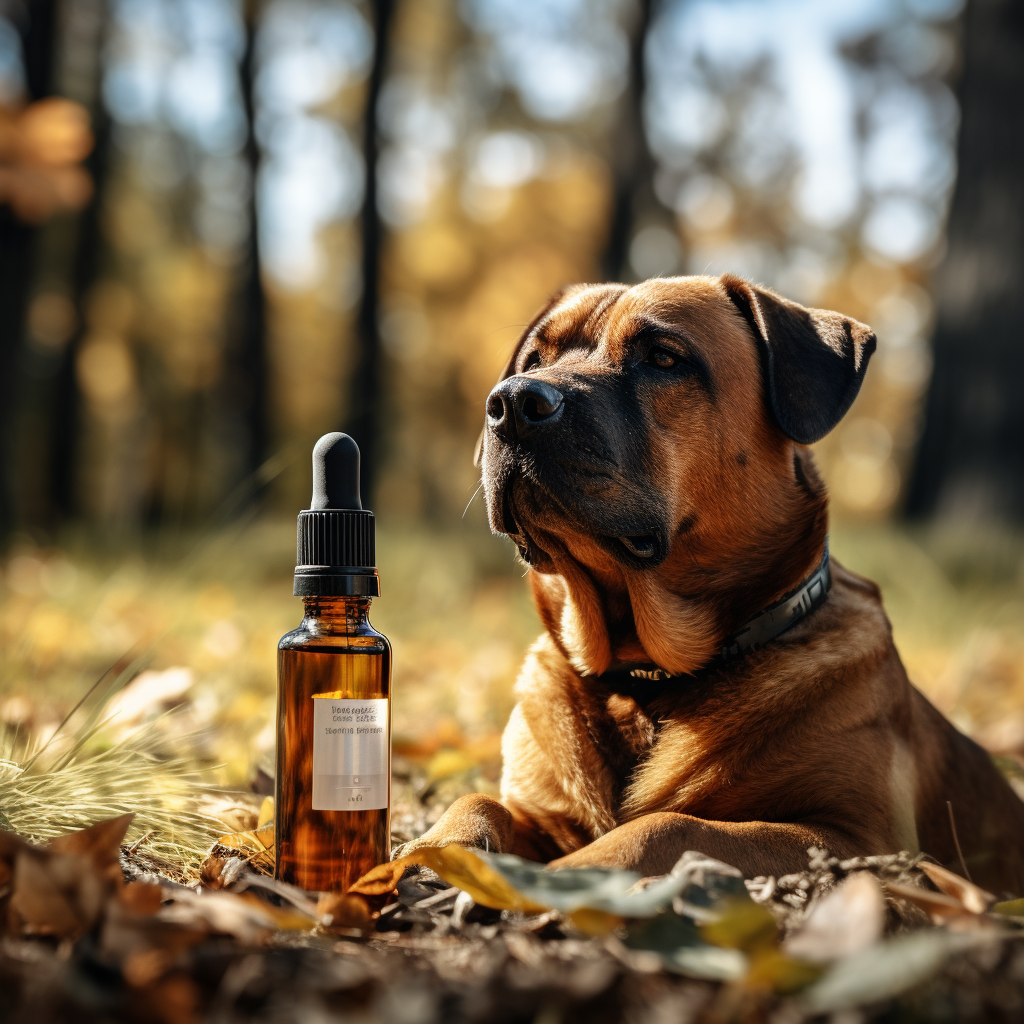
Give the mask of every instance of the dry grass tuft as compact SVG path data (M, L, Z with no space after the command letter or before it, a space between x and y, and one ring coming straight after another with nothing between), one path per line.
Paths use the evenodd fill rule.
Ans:
M102 746L97 726L89 724L44 745L22 743L16 733L8 733L0 742L0 826L36 843L127 813L135 814L126 842L179 867L184 877L196 876L204 854L223 829L222 824L199 808L208 787L193 760L184 758L165 759L158 753L166 744L165 722L158 720L141 727L110 746Z

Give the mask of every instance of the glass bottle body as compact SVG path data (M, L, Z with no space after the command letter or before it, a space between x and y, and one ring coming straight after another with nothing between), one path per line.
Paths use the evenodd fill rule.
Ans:
M276 877L310 891L344 892L357 878L390 856L390 707L391 653L389 641L368 623L369 598L306 598L303 623L281 639L278 649L278 693L275 819ZM344 771L343 766L324 768L325 758L337 760L348 756L350 771L367 770L380 773L374 776L321 774L325 771ZM379 761L370 767L365 760L368 742ZM358 747L364 757L362 764L351 764L352 751ZM368 809L337 809L343 805L357 807L365 798Z

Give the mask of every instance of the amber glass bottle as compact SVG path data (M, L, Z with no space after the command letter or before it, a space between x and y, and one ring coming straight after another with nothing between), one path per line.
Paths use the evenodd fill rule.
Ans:
M358 448L346 434L328 434L315 445L313 461L314 490L310 509L299 513L295 593L304 598L305 615L299 626L279 642L275 840L277 877L311 891L345 891L363 872L388 859L390 830L390 644L368 621L369 599L379 593L374 554L373 514L360 508L358 492Z

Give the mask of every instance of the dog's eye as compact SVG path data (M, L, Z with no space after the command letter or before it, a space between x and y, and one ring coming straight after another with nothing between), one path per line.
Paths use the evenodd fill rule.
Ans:
M669 370L674 368L680 363L680 357L665 348L657 347L651 349L648 354L646 362L650 365L662 370Z
M538 350L533 350L526 358L521 372L527 372L539 366L541 362L540 354Z

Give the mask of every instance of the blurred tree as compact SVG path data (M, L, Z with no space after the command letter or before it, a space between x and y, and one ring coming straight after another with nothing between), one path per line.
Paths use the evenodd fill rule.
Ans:
M225 368L225 378L245 433L244 469L251 474L257 472L267 455L268 379L266 309L260 254L257 187L260 164L260 149L256 136L256 46L263 4L260 0L244 0L245 45L238 71L246 123L244 154L249 173L249 197L246 206L247 238L239 300L237 336L229 346Z
M378 206L379 108L388 56L388 38L394 7L393 0L372 0L374 43L372 63L366 89L363 135L363 151L365 171L364 195L360 219L362 235L362 292L356 324L357 347L348 400L348 431L359 444L362 454L362 491L364 503L372 503L379 455L379 407L382 394L383 357L380 332L381 252L384 229Z
M646 45L652 18L652 0L639 0L625 10L629 21L629 67L627 84L618 104L618 115L609 139L609 160L613 177L613 203L607 244L602 259L602 269L605 279L625 281L637 278L629 265L630 242L638 226L664 210L654 192L655 163L647 141L644 120L644 103L646 96Z
M13 526L15 513L13 471L12 430L17 381L29 289L32 245L35 234L34 228L19 219L11 205L0 206L0 537L5 536ZM22 47L22 58L26 91L30 100L48 95L50 91L54 50L56 0L37 0L21 12L16 24Z
M90 201L78 217L70 238L73 254L71 290L79 327L64 349L57 380L53 409L53 427L49 466L49 514L55 521L68 521L79 511L76 490L79 431L80 396L76 376L76 365L86 327L85 309L90 290L98 278L105 249L101 212L107 189L111 141L110 122L101 95L102 61L109 22L109 12L106 0L78 0L76 11L62 9L62 21L72 28L62 41L63 58L67 64L86 69L81 76L67 75L73 81L65 83L89 112L92 120L95 142L86 164L94 184Z
M963 74L960 88L962 117L958 152L959 170L948 226L948 250L936 280L937 326L934 338L934 370L927 401L926 416L907 505L910 514L945 519L1024 523L1024 404L1020 392L1024 377L1024 345L1021 340L1024 305L1024 113L1020 100L1024 92L1024 7L1016 0L971 0L965 12Z

